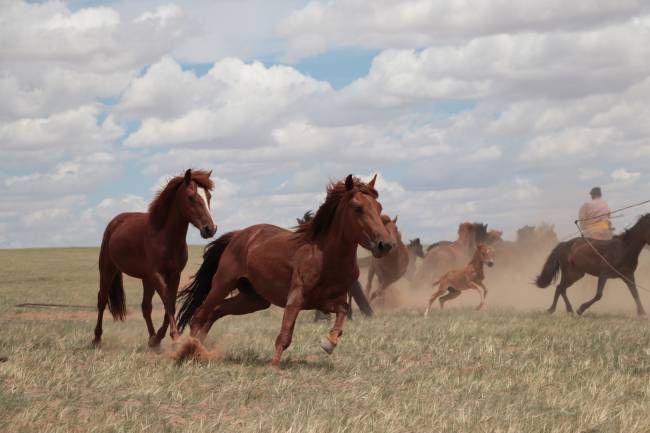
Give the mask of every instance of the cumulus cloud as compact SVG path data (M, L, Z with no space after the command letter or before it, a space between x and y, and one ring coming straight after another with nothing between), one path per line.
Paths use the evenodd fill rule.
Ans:
M329 1L313 0L302 8L295 11L279 23L278 32L287 38L286 59L291 60L323 52L332 47L359 46L370 48L419 48L445 44L452 44L490 35L528 33L574 32L603 26L613 22L623 22L650 10L650 5L640 0L611 1L607 0L566 2L559 0L540 2L520 0L506 0L495 3L489 3L479 0L416 0L403 1L385 0L369 2L361 0L339 0Z

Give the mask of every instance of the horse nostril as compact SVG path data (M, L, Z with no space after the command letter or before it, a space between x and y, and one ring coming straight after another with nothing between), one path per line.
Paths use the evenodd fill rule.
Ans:
M381 241L378 243L378 247L381 252L385 252L388 253L392 248L392 244L388 242Z

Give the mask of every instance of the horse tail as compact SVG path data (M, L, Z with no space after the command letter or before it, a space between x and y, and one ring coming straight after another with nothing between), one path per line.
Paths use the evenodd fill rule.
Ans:
M109 289L108 298L108 308L114 319L122 321L125 320L127 313L125 299L125 293L123 285L123 277L121 272L117 272Z
M213 277L217 271L220 259L224 251L232 239L235 232L229 232L210 243L205 247L203 255L203 262L191 281L179 294L178 298L182 303L177 316L177 328L182 332L185 327L191 320L195 312L204 301L212 287L212 281Z
M563 250L564 243L559 243L552 251L549 255L544 265L540 274L535 278L535 285L540 288L546 288L557 279L558 274L560 271L560 255Z
M373 315L374 313L367 298L363 292L362 288L359 282L357 280L350 289L350 294L355 301L360 310L364 315L369 317Z
M125 294L123 284L123 278L122 273L117 270L108 288L108 294L107 301L109 310L114 319L122 321L125 320L127 313L125 301ZM113 219L106 228L104 233L100 250L99 262L100 266L100 274L102 267L114 268L114 264L106 265L111 262L108 251L110 238L116 219Z

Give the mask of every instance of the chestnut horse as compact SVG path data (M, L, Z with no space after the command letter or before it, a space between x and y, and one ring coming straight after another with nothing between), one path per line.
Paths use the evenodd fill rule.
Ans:
M420 284L427 284L434 276L443 274L448 271L465 265L467 261L471 258L474 250L479 242L484 242L487 233L487 226L483 224L464 222L459 225L458 230L458 239L452 242L446 241L442 241L432 245L428 250L424 258L421 266L416 275L416 282Z
M401 236L396 224L398 218L391 219L388 215L382 215L381 218L387 230L396 241L396 247L388 254L385 257L379 258L372 257L368 273L366 289L366 294L371 302L378 297L383 296L386 288L401 278L406 273L409 262L409 251L402 241ZM372 292L372 281L376 273L379 283L379 288Z
M98 316L93 345L99 345L101 341L103 312L107 304L114 320L124 320L126 316L125 297L122 280L122 273L142 280L144 290L141 308L149 332L149 347L157 347L165 335L169 324L172 340L179 336L174 317L176 297L181 273L185 266L188 258L186 238L189 223L199 229L203 238L210 238L215 234L216 228L209 210L213 183L210 179L211 172L188 170L183 175L172 178L150 204L148 213L122 213L112 219L105 230L99 257L100 285L98 296ZM156 333L151 317L153 292L158 293L164 305L165 314L162 325Z
M646 314L639 297L635 281L635 271L638 265L638 258L644 246L650 245L650 213L639 218L636 224L627 230L609 240L586 239L582 237L575 238L558 244L549 255L540 274L536 279L535 284L540 288L546 288L555 280L561 270L561 280L556 289L552 305L547 312L554 313L559 297L562 296L566 306L567 313L572 314L573 310L566 293L567 288L587 274L598 277L597 290L594 298L582 304L576 312L580 315L594 303L601 299L606 281L612 278L620 278L624 280L636 304L637 313L640 317Z
M493 252L493 248L485 244L479 244L476 249L469 264L464 269L449 271L439 279L433 283L433 286L439 285L438 290L432 294L425 312L423 316L427 317L432 304L439 298L440 308L443 309L445 302L458 297L463 290L472 289L478 291L480 298L480 303L476 309L479 310L485 305L487 293L487 289L483 283L485 277L484 272L484 263L491 267L494 265Z
M204 254L204 260L190 285L181 292L182 305L177 319L181 330L189 323L192 337L179 351L177 358L181 359L193 353L201 343L216 320L227 315L243 315L268 308L272 304L285 308L281 328L275 343L275 352L270 365L278 366L282 354L290 345L297 316L301 310L318 310L336 313L335 323L328 336L321 341L321 347L328 353L332 353L338 342L349 307L346 300L349 289L358 279L359 271L356 258L358 244L370 250L377 258L388 254L395 243L380 220L381 208L375 186L376 175L367 185L350 174L346 179L329 185L326 198L311 221L300 225L295 232L277 226L262 224L225 234L209 245ZM236 288L239 292L234 296L228 297Z

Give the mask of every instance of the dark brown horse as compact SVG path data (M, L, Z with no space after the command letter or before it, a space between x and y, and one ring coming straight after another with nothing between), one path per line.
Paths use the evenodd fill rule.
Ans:
M581 314L594 303L601 299L606 281L612 278L621 278L627 285L637 306L637 314L641 316L646 314L639 297L635 281L635 271L638 265L638 258L643 248L650 243L650 214L646 214L640 218L634 226L610 240L601 240L587 239L580 237L558 244L552 251L535 283L539 288L546 288L555 280L561 270L561 280L556 289L553 302L548 311L554 313L559 297L562 296L569 314L574 313L566 293L567 288L587 274L598 277L597 291L595 297L578 308L577 313Z
M409 253L407 248L401 240L401 234L398 229L396 223L398 218L391 219L388 215L382 215L381 218L387 230L396 241L396 245L387 256L379 258L373 257L368 272L366 290L366 294L371 302L378 297L383 296L386 289L402 277L406 273L409 262ZM374 291L372 289L372 282L376 273L379 283L379 288Z
M346 301L348 290L358 278L359 272L356 259L357 246L361 245L378 257L388 254L395 243L380 220L381 208L374 186L376 175L368 185L350 175L345 180L329 185L326 198L311 221L298 227L295 232L277 226L262 224L225 234L209 245L204 254L204 261L190 285L181 293L182 305L179 311L178 322L181 329L189 323L192 336L199 339L190 339L179 351L180 358L191 353L204 338L215 321L227 315L243 315L268 308L272 304L285 308L281 329L276 341L271 365L277 366L283 352L291 343L295 322L300 311L314 309L336 313L336 320L328 336L321 341L321 346L328 354L333 351L341 334L349 306ZM236 288L239 292L234 296L227 298Z
M172 178L150 204L148 213L122 213L113 218L105 230L99 256L100 287L98 295L98 316L93 343L98 346L101 342L103 313L107 304L115 320L124 320L126 316L125 296L122 281L122 273L142 280L144 290L141 307L149 335L149 346L157 347L165 335L169 324L172 340L177 337L178 333L174 317L176 298L181 272L185 266L188 258L186 235L190 223L199 229L203 238L211 238L217 230L209 211L211 191L213 187L209 172L186 170L185 175ZM162 325L156 333L151 317L153 296L156 291L164 304L165 314Z

